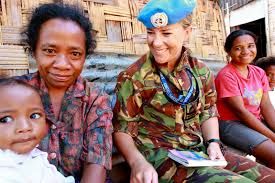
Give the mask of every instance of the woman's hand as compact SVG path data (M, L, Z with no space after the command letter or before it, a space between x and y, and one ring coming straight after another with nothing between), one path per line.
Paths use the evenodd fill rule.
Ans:
M152 165L146 160L136 147L133 140L131 136L125 133L121 132L115 132L113 136L114 136L114 141L116 144L116 146L120 151L128 163L131 168L131 175L130 182L133 183L158 183L158 175L156 171Z
M158 175L156 171L152 165L145 160L138 160L134 163L132 164L131 169L131 175L130 182L133 183L158 183Z
M213 160L225 160L225 159L222 153L219 143L215 142L211 142L213 143L210 143L207 149L207 153L208 153L210 159ZM222 167L223 168L226 166Z

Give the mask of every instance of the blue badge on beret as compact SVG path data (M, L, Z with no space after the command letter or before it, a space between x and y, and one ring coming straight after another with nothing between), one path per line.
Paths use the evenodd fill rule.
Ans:
M191 14L195 6L196 2L195 0L150 0L143 8L138 16L138 20L140 21L148 28L162 27L167 25L174 24L178 22L186 17L190 14Z

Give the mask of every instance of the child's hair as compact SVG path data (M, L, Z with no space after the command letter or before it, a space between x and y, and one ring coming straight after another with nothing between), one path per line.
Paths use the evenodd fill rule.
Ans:
M21 80L16 79L12 78L0 78L0 87L7 86L14 86L18 85L23 86L30 89L34 91L40 96L38 89L37 89L34 87ZM41 100L41 97L40 98Z
M28 24L26 28L22 33L24 39L22 41L23 43L28 45L29 52L32 53L35 51L37 42L38 40L39 34L42 24L49 20L57 18L61 18L60 19L72 21L79 25L79 27L83 30L85 34L86 45L86 56L94 52L96 45L95 35L92 34L92 25L89 19L85 16L84 11L79 8L78 6L61 3L51 3L47 4L44 4L36 8L32 13L32 15Z
M255 62L254 64L259 67L263 69L264 70L266 70L269 66L274 65L275 65L275 56L267 56L269 57L264 57L260 58L256 61Z
M241 36L245 35L249 35L253 38L255 43L257 43L257 36L253 33L247 30L239 29L241 30L237 30L230 33L227 37L225 42L224 49L227 53L230 52L231 49L233 45L234 40L238 37Z

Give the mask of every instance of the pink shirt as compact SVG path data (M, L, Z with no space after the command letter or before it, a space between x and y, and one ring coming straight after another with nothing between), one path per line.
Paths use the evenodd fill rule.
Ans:
M229 107L224 101L223 98L229 97L240 96L243 98L244 105L246 108L248 110L259 119L261 119L260 110L260 104L263 93L268 91L269 89L268 81L264 71L258 67L252 65L248 65L249 74L247 79L242 77L235 67L230 63L224 67L218 74L215 80L216 87L218 96L217 105L218 111L220 115L219 120L240 120L238 116Z

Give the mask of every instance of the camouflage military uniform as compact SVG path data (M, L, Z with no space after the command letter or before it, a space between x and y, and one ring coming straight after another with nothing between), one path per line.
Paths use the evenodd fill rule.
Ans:
M189 57L187 51L183 52L180 61L172 73L168 73L167 69L161 68L160 70L166 77L170 84L169 85L174 94L177 95L177 90L183 90L185 95L190 85L190 82L184 69L184 65L190 66L195 77L197 78L200 91L199 99L183 108L178 104L171 102L164 94L159 75L158 69L154 64L154 59L151 53L145 55L119 75L116 88L117 102L114 111L114 121L115 131L123 132L131 135L138 149L155 168L159 176L159 182L251 182L261 180L269 181L274 180L275 183L275 177L271 175L273 171L261 165L250 162L243 158L226 154L225 156L230 162L228 166L232 171L234 168L235 173L224 169L210 167L202 168L186 168L167 157L167 150L173 148L181 150L186 149L191 149L197 151L205 151L200 124L211 117L217 116L217 112L215 104L216 100L216 93L212 74L205 64L194 58ZM249 179L239 175L237 173L241 173ZM195 85L195 79L191 80ZM239 164L235 163L239 160Z

